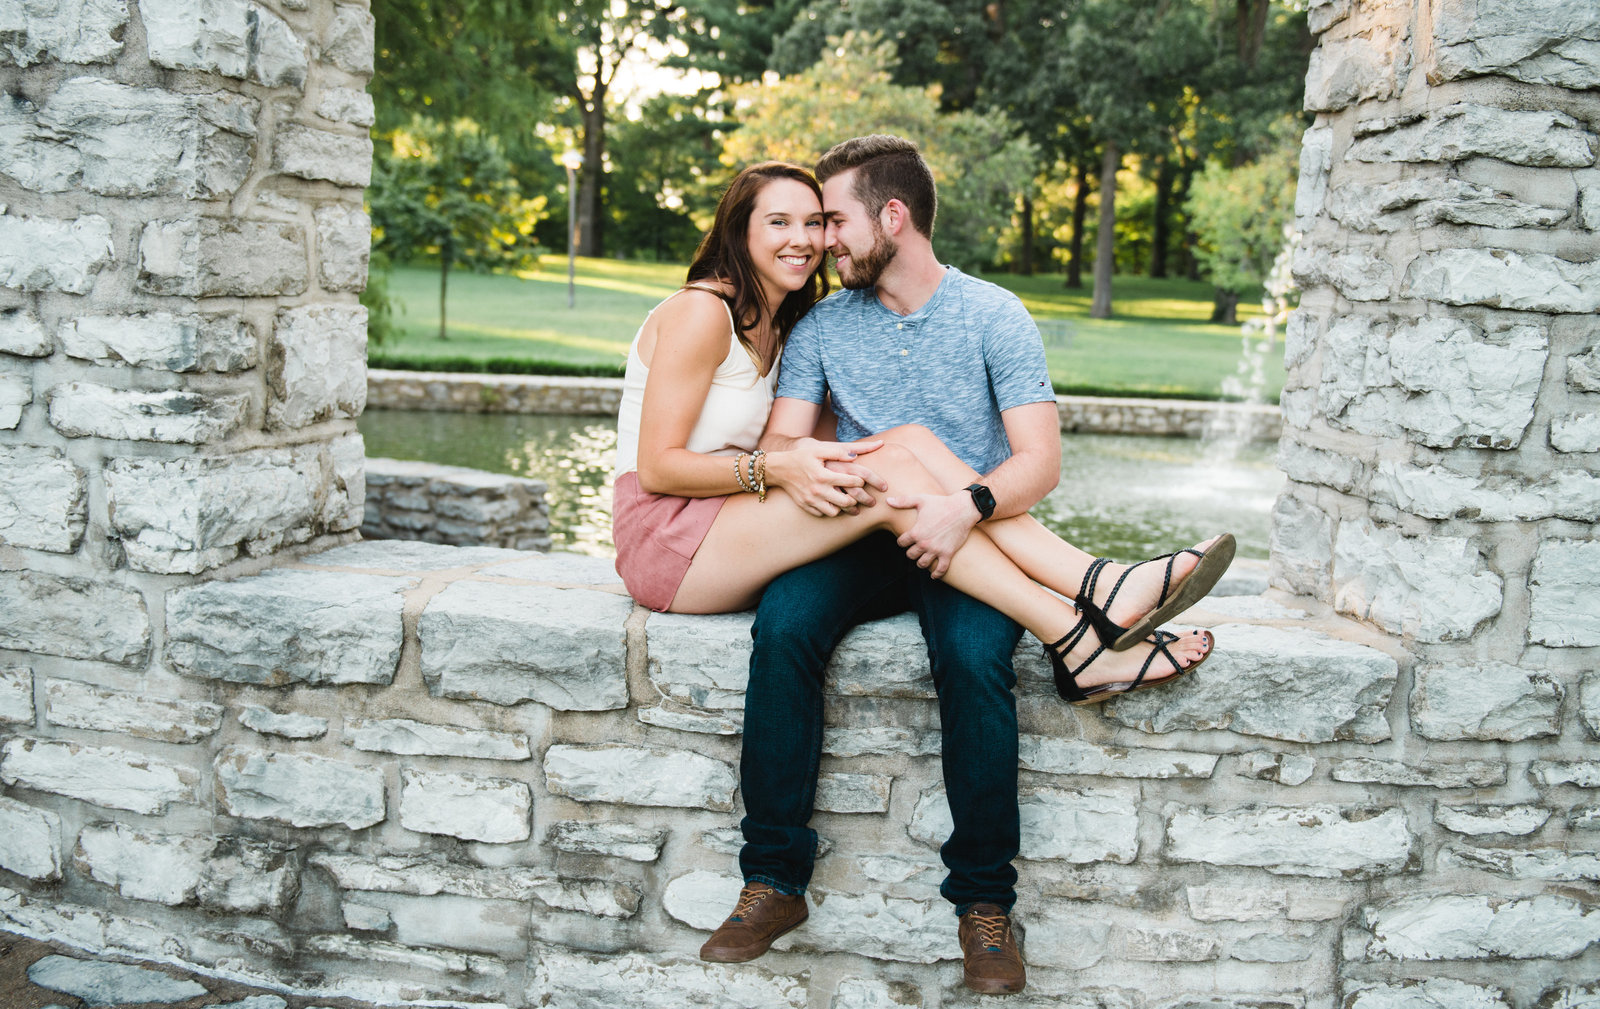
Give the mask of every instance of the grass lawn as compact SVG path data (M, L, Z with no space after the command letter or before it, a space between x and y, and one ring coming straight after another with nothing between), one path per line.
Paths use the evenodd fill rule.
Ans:
M371 349L375 360L393 354L414 360L455 356L478 358L504 357L575 364L620 364L645 313L679 286L685 266L579 258L577 266L575 309L567 309L566 257L548 256L539 271L516 276L453 272L449 281L448 341L438 340L438 270L425 267L398 267L391 272L390 289L396 303L398 337ZM1213 297L1209 285L1190 281L1121 277L1114 283L1114 319L1089 319L1090 290L1066 290L1059 275L1027 277L999 274L986 277L1018 294L1036 319L1067 319L1073 332L1065 345L1047 341L1047 359L1057 386L1118 395L1164 394L1217 398L1224 380L1240 371L1244 347L1239 328L1207 324ZM1264 397L1275 402L1282 384L1282 340L1268 352ZM1260 313L1248 300L1240 305L1242 317Z

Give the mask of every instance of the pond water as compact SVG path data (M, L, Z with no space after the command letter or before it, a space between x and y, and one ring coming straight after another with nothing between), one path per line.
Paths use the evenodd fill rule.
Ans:
M1228 529L1238 537L1241 557L1266 558L1270 509L1284 481L1272 462L1274 445L1219 446L1194 439L1072 434L1062 436L1062 481L1032 513L1059 534L1091 553L1125 559L1158 554ZM614 418L422 412L371 410L359 422L368 455L458 465L546 481L554 547L610 556L610 481L616 438Z

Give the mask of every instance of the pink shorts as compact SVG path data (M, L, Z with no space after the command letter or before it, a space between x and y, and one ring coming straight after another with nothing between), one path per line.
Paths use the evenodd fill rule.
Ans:
M613 497L613 538L617 553L615 567L633 599L657 612L668 610L694 556L727 497L686 498L641 491L636 473L630 472L616 478Z

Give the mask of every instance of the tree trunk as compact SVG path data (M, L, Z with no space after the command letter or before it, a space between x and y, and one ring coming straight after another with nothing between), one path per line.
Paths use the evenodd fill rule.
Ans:
M1034 272L1034 208L1031 196L1023 194L1021 206L1021 247L1017 265L1017 272L1024 276L1031 276Z
M439 327L438 338L442 341L447 340L446 315L448 276L452 263L452 257L442 248L439 256L441 269L439 291Z
M1193 251L1195 239L1185 214L1183 229L1179 237L1178 262L1174 272L1187 279L1194 280L1199 279L1199 262ZM1196 168L1192 162L1184 165L1177 171L1172 200L1175 208L1185 208Z
M1175 173L1168 158L1164 157L1159 161L1155 183L1153 240L1149 274L1150 278L1166 278L1168 274L1168 247L1170 243Z
M1086 163L1080 161L1076 166L1075 192L1073 206L1067 277L1065 286L1072 289L1079 289L1083 288L1082 271L1083 235L1086 213L1086 205L1089 175Z
M1114 264L1116 175L1121 165L1120 149L1115 141L1107 141L1101 169L1097 243L1094 267L1093 293L1090 314L1091 318L1106 319L1112 316L1112 279Z
M1214 306L1210 321L1217 324L1237 325L1237 307L1239 299L1238 292L1227 291L1217 288L1214 292Z
M593 96L583 103L583 161L578 198L577 231L576 249L579 256L598 257L603 255L603 237L601 231L601 197L604 165L605 129L604 88L597 84Z
M1269 0L1236 0L1237 38L1236 53L1241 62L1248 67L1255 67L1263 43L1266 23L1269 12Z

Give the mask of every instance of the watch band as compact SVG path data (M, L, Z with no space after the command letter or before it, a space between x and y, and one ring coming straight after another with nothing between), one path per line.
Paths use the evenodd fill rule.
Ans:
M987 486L975 483L964 488L971 494L974 505L980 511L980 521L989 519L994 513L996 506L996 502L992 493Z

